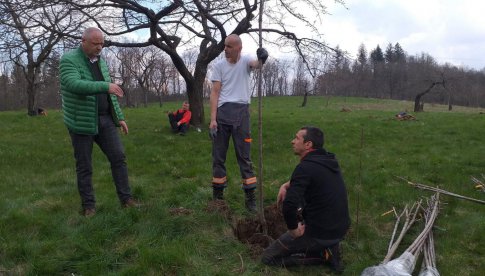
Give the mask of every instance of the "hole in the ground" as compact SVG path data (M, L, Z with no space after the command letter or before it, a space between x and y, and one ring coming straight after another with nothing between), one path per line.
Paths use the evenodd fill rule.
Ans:
M267 228L267 234L263 234L263 228L259 216L240 218L233 219L233 224L232 226L235 237L240 241L249 245L253 256L258 257L266 247L268 247L270 243L284 233L287 229L281 211L277 208L276 204L274 204L264 208L264 215Z
M207 211L220 214L224 217L232 222L231 226L235 237L243 243L248 244L252 253L252 256L259 257L263 250L274 240L287 231L286 224L282 215L276 204L270 205L264 208L265 219L267 227L267 235L263 233L263 228L260 219L258 215L247 217L238 218L232 216L231 212L226 202L222 200L213 200L208 202Z

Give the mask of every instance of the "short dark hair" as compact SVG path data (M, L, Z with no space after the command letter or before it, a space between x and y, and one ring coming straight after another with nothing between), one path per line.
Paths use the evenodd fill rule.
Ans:
M313 145L312 146L313 149L320 149L323 147L324 143L324 135L322 130L316 127L312 126L305 126L300 129L302 130L306 130L306 133L303 137L304 141L311 141Z

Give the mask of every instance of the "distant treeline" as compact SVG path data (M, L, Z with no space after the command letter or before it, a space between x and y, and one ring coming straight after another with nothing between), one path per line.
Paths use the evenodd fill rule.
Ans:
M306 60L299 58L293 60L269 58L262 73L263 96L310 95L345 96L409 100L414 101L419 96L419 104L430 103L465 106L474 107L485 107L485 72L447 64L438 64L431 55L423 53L419 56L407 55L400 45L388 45L384 52L379 45L368 54L363 43L359 48L357 59L351 60L337 46L335 54ZM122 85L127 95L122 99L123 106L136 107L145 106L150 103L158 103L162 105L164 101L178 100L187 98L185 83L165 53L154 47L147 48L113 48L105 49L104 54L109 63L114 80ZM0 78L0 111L24 109L27 105L27 82L22 70L17 64L5 66ZM36 100L38 107L60 109L61 101L59 83L59 66L60 54L55 51L42 66L38 76ZM210 82L205 80L203 90L204 99L208 99L210 92ZM257 74L254 74L253 87L256 91ZM189 53L187 57L196 56Z

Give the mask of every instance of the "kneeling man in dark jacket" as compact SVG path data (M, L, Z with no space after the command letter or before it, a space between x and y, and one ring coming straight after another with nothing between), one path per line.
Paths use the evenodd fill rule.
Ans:
M294 170L290 181L282 185L278 194L278 204L282 204L282 211L288 230L269 246L263 253L262 262L268 265L283 266L314 264L329 264L332 269L339 272L343 271L341 257L340 242L344 237L350 226L350 219L348 207L347 193L338 162L333 154L328 152L323 148L324 138L323 132L319 128L308 126L300 129L292 141L293 150L296 155L300 156L301 160Z

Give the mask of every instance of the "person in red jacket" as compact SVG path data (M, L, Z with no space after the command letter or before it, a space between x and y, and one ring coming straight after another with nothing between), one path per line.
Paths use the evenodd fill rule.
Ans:
M171 127L174 133L177 133L181 135L185 135L188 129L191 118L191 112L189 109L189 103L186 101L182 104L182 108L177 110L178 111L170 112L169 111L168 116Z

